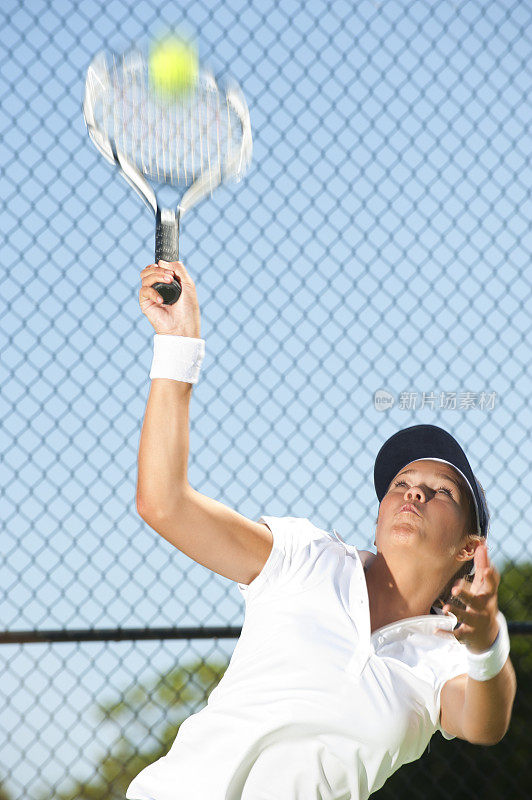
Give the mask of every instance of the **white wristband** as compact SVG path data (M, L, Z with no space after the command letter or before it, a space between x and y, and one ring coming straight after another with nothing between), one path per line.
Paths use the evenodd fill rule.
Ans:
M159 378L168 378L193 384L197 383L201 366L205 353L205 340L175 335L163 335L155 334L153 359L150 374L150 379Z
M488 680L498 674L504 666L510 652L510 644L507 623L505 618L502 612L498 611L497 616L499 627L499 632L491 648L486 651L479 653L472 652L466 646L468 670L467 671L468 675L474 679L480 681Z

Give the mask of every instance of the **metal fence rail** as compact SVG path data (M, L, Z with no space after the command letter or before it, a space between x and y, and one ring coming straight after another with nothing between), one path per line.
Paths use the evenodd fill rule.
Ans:
M51 643L82 641L92 642L99 641L119 641L188 639L227 639L238 638L242 632L242 627L221 627L200 626L176 628L169 627L133 628L85 629L75 630L43 630L8 632L0 634L0 644ZM526 621L518 622L508 621L508 629L510 634L528 635L532 633L532 621Z
M423 421L445 426L461 442L486 492L491 512L490 556L501 573L500 606L508 619L519 688L510 732L496 747L482 748L436 736L420 761L400 769L379 793L379 797L525 797L530 780L528 719L532 710L532 567L530 546L531 248L531 116L532 8L525 0L397 1L195 0L189 4L97 0L5 0L0 11L0 161L4 275L0 298L0 638L1 644L0 800L120 797L139 769L167 751L182 720L201 708L223 673L242 625L243 603L235 585L179 554L140 519L135 508L136 455L149 384L153 330L138 308L139 273L153 258L153 221L141 203L89 144L81 112L85 69L96 51L140 43L176 27L198 38L201 58L239 81L249 104L254 141L253 165L242 183L223 187L184 218L180 254L197 285L207 355L191 401L190 484L254 520L263 515L306 517L361 548L372 548L377 504L372 481L373 458L386 438L400 428ZM114 300L117 275L123 286L123 302Z

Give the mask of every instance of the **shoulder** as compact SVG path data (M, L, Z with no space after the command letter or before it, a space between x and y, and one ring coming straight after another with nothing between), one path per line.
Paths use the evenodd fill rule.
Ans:
M267 515L262 515L258 521L259 524L268 526L273 535L273 546L275 550L280 552L289 561L298 553L303 557L312 553L317 552L327 544L330 540L329 534L316 526L307 518L286 516L287 517L279 517Z

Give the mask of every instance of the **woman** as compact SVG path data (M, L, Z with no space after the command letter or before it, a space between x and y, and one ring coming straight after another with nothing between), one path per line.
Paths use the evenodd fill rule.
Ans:
M189 404L204 353L204 342L200 337L200 314L194 284L181 262L160 262L141 271L140 307L155 329L152 381L139 445L137 507L141 517L172 544L200 564L236 582L247 603L242 632L226 672L203 709L183 722L169 753L141 771L128 787L126 798L138 800L364 800L401 766L420 757L434 732L488 746L501 740L508 728L516 689L506 622L497 605L498 574L487 556L488 511L483 493L460 446L451 435L436 426L418 425L398 432L383 445L375 461L374 480L379 503L374 552L360 551L302 518L265 516L256 523L192 489L187 480ZM178 278L183 292L177 304L162 307L153 283ZM459 578L474 568L473 583Z

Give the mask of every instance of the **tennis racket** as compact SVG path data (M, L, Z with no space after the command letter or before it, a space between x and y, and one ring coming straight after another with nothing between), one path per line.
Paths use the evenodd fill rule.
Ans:
M120 173L155 214L155 264L160 260L170 262L179 260L179 236L181 216L222 183L230 179L240 181L251 160L252 138L248 107L239 86L234 83L221 89L211 71L200 65L197 79L189 91L175 97L162 94L153 87L149 77L148 62L140 49L132 48L121 55L98 53L89 65L86 77L83 110L84 119L92 142L108 162L118 167ZM163 304L170 305L179 299L181 288L178 280L169 284L157 283L153 286L163 298ZM161 207L156 193L164 184L176 187L176 207Z

